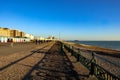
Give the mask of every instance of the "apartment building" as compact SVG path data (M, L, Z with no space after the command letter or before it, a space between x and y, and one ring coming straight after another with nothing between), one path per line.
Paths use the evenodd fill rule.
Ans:
M30 35L26 37L26 34L23 32L18 30L12 30L8 28L2 28L0 27L0 42L11 42L12 40L13 42L27 42L31 40L34 39L34 36L33 35L27 34L27 35ZM25 38L26 37L26 38Z
M5 37L10 37L10 29L8 28L0 28L0 36Z
M21 37L21 34L19 30L11 30L10 33L11 37Z
M20 37L25 37L25 33L21 31L20 33Z

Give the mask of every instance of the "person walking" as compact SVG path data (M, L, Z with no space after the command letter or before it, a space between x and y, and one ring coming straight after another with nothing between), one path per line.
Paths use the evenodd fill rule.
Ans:
M11 46L13 49L13 42L11 42Z
M35 40L36 46L37 44L37 42L39 41Z
M13 40L11 38L11 46L13 49Z
M40 40L38 40L39 45L40 44Z

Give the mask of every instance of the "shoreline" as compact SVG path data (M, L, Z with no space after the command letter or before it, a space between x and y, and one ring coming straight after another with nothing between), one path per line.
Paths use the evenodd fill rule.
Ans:
M89 45L81 43L69 42L67 43L73 44L79 47L82 47L88 49L92 49L96 50L94 49L99 50L105 50L109 51L120 52L120 50L112 49L99 46Z
M120 51L120 47L119 43L120 45L120 41L71 41L71 42L79 44L82 44L88 46L86 45L91 46L92 46L104 48L109 49ZM68 40L68 42L69 42L69 41Z
M93 51L98 54L102 55L106 55L120 58L120 51L118 50L116 50L105 48L102 47L89 45L76 43L74 42L66 42L69 44L74 46L78 48L80 48L84 50L91 51Z

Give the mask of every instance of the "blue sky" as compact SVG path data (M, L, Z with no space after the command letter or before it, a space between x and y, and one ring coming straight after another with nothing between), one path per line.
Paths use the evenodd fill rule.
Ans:
M27 33L29 33L38 36L42 36L46 37L52 35L58 37L60 32L61 39L70 40L120 40L120 0L0 0L0 26L3 27L7 27L9 28L21 30Z

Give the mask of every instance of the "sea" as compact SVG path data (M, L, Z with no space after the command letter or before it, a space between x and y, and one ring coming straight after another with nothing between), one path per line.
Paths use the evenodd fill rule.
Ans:
M78 41L74 40L76 41L69 41L72 42L80 44L83 44L95 46L106 48L116 50L120 50L120 41Z

